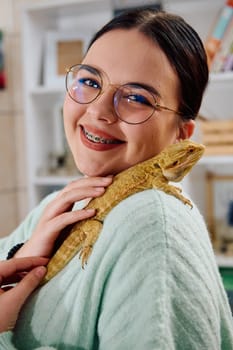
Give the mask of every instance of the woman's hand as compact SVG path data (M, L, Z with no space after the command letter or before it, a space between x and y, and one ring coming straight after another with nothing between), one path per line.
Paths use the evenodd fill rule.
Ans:
M27 298L39 284L47 271L44 265L47 265L48 259L37 257L29 257L18 259L14 258L6 261L0 261L0 332L8 331L14 328L16 322L21 308ZM15 286L10 288L9 284L15 283L20 282Z
M50 257L52 254L55 242L62 230L68 226L84 219L94 216L96 210L86 210L85 208L81 210L72 211L74 203L78 201L100 196L104 193L105 189L112 181L112 177L91 177L89 178L82 178L67 185L45 209L43 214L36 228L31 237L15 255L15 257L38 256Z

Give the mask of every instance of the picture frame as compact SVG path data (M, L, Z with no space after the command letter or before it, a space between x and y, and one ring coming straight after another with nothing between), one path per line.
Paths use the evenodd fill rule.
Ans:
M81 34L77 32L48 31L46 34L45 43L44 65L43 70L43 85L47 87L59 88L64 86L64 82L67 69L68 69L73 65L81 62L82 59L87 48L88 42L91 36L90 33Z
M207 213L207 223L214 249L221 253L227 251L230 246L231 250L231 255L233 255L233 174L218 174L208 171L206 174L206 182L207 184L206 189L207 207L206 205Z

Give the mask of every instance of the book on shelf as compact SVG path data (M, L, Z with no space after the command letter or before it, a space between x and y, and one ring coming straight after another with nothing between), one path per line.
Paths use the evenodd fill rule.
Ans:
M227 56L223 66L223 72L232 71L233 71L233 41L232 44L230 48L230 51Z
M205 47L208 59L208 61L210 69L214 60L214 58L216 54L220 48L224 35L233 17L233 0L226 0L225 4L224 4L219 13L216 19L212 29L205 43Z
M232 58L233 56L233 15L229 23L221 41L219 48L214 57L210 68L211 72L217 73L218 72L228 71L232 70L233 66Z

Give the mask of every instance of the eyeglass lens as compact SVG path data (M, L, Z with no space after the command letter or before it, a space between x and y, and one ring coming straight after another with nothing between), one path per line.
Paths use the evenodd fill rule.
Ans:
M121 120L131 124L141 123L150 118L155 109L156 102L153 95L147 90L141 86L136 84L126 84L116 88L113 100L116 113ZM86 65L78 65L71 68L67 74L66 81L66 88L71 98L78 103L83 104L87 104L93 102L103 91L103 79L100 72L94 68Z

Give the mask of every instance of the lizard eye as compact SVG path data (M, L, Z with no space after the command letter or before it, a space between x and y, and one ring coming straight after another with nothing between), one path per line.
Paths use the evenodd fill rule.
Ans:
M178 164L178 160L177 160L173 162L172 166L176 166Z

